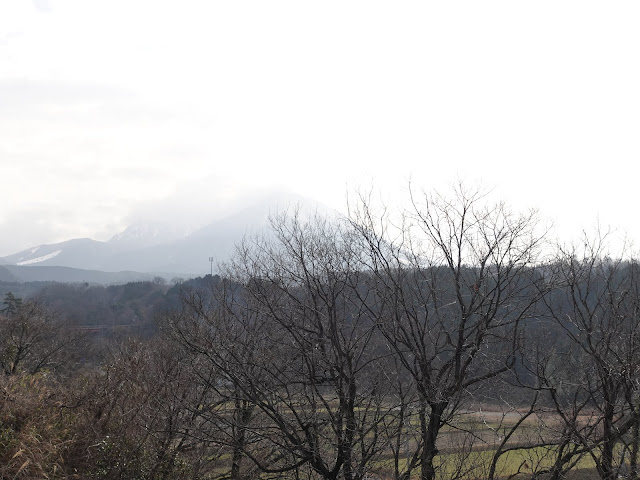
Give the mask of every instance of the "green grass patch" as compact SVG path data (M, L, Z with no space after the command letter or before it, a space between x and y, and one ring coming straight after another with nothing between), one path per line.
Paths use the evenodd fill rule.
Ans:
M488 449L484 450L476 450L438 455L435 461L438 478L442 479L461 478L471 480L487 478L496 450ZM520 473L524 477L531 476L534 472L549 468L555 462L555 447L538 447L528 449L514 450L501 455L497 463L495 474L496 478L505 478ZM385 476L393 473L394 465L393 460L379 461L374 470ZM594 464L590 457L584 456L573 469L594 469ZM404 459L399 462L400 471L406 469L408 460ZM416 469L412 478L419 478L420 468Z

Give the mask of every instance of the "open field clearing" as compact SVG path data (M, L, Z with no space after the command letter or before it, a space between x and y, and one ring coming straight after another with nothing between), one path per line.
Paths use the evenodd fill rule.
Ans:
M500 411L495 407L485 406L476 410L468 410L456 416L456 421L441 429L438 444L439 452L435 461L438 479L480 480L490 477L491 464L495 461L493 479L513 479L549 478L542 473L552 467L558 456L558 446L553 444L562 423L554 413L538 413L525 419L503 444L504 438L526 412L516 410ZM389 453L376 463L372 471L373 477L384 480L396 478L394 471L404 471L412 453L416 447L416 443L413 439L404 444L406 455L396 462L393 455ZM570 463L571 469L562 478L574 480L587 480L599 478L592 458L588 454L578 456ZM409 478L419 478L420 472L418 467ZM500 447L503 452L498 459L494 459ZM616 454L619 459L622 452L621 448L616 448ZM583 415L582 422L588 422L589 416ZM546 441L547 446L536 446Z

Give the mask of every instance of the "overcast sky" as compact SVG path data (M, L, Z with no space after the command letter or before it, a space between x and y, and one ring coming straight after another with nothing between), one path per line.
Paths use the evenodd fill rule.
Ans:
M640 141L640 2L540 1L397 2L361 1L284 1L2 0L0 4L0 159L3 199L0 203L0 256L32 246L84 236L104 240L134 221L161 218L201 223L233 207L235 199L259 191L284 188L341 209L347 190L374 184L393 204L412 177L414 185L442 188L458 179L483 183L518 208L537 207L562 231L575 232L596 222L625 230L640 241L638 166Z

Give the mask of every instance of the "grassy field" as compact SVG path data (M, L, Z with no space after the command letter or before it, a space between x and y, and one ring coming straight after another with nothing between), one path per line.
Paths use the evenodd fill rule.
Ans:
M501 454L496 463L494 478L498 480L529 480L535 474L551 467L556 461L558 447L552 444L558 438L561 422L554 414L538 412L523 419L525 412L512 409L503 411L494 406L482 405L462 411L450 422L441 429L438 438L439 453L435 460L438 480L483 480L488 478L491 465L500 446L507 451ZM416 450L420 423L417 411L412 417L406 419L406 434L400 443L401 458L398 465L400 473L405 470L411 456ZM390 480L394 479L395 461L391 446L387 447L372 465L370 480ZM564 477L568 480L589 480L598 478L593 458L585 454L571 465L571 472ZM230 458L228 454L218 454L216 460L220 462L219 475L227 471ZM420 469L414 468L411 479L419 479ZM272 476L264 476L254 470L254 478L276 478ZM520 421L518 428L503 442L510 430ZM316 478L312 471L308 469L308 474L302 478Z
M442 454L437 457L438 479L459 479L478 480L487 478L495 450L473 450L469 452L463 452ZM537 471L552 466L554 449L537 447L510 452L500 457L496 470L496 478L501 479L528 479ZM584 457L573 467L571 475L566 478L578 479L584 479L598 478L593 462L589 457ZM393 479L393 460L380 461L375 470L375 475L380 479ZM418 469L411 478L419 478L419 470Z
M468 410L458 415L453 423L444 427L440 432L438 446L440 452L436 459L438 478L445 480L455 479L474 480L486 479L494 456L505 435L521 418L524 413L513 410L505 412L489 407ZM509 438L503 447L516 449L501 455L496 463L495 478L504 479L530 479L534 473L551 467L556 460L557 450L556 446L534 447L527 446L551 441L558 436L557 429L561 422L551 413L533 415L524 420L516 431ZM598 479L593 459L586 455L575 461L568 479L576 480L581 479ZM386 480L393 478L394 460L389 457L379 461L373 469L377 478ZM406 448L407 453L412 452L416 441L407 441ZM402 471L408 460L406 457L399 464ZM419 478L419 472L417 468L412 478Z

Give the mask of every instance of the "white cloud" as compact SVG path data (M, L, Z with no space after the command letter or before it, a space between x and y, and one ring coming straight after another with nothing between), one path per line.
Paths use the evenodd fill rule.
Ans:
M49 0L33 0L35 7L39 10L43 12L51 12L52 10L51 4Z
M629 166L636 163L639 154L640 66L637 61L640 32L636 27L640 4L625 1L612 5L578 2L520 4L506 1L447 3L324 2L320 5L299 2L115 1L102 3L62 0L48 3L6 2L0 5L0 160L14 180L5 190L18 206L0 206L0 217L11 215L11 209L34 213L29 204L43 205L52 226L79 237L92 229L104 236L131 218L154 211L153 202L171 197L161 208L171 210L177 196L202 205L209 195L201 179L213 178L231 192L284 187L339 207L348 188L373 181L392 192L403 189L410 174L424 184L443 186L460 175L494 185L518 205L534 204L553 214L561 224L588 220L597 212L603 221L633 228L635 191ZM61 210L76 212L63 218Z

